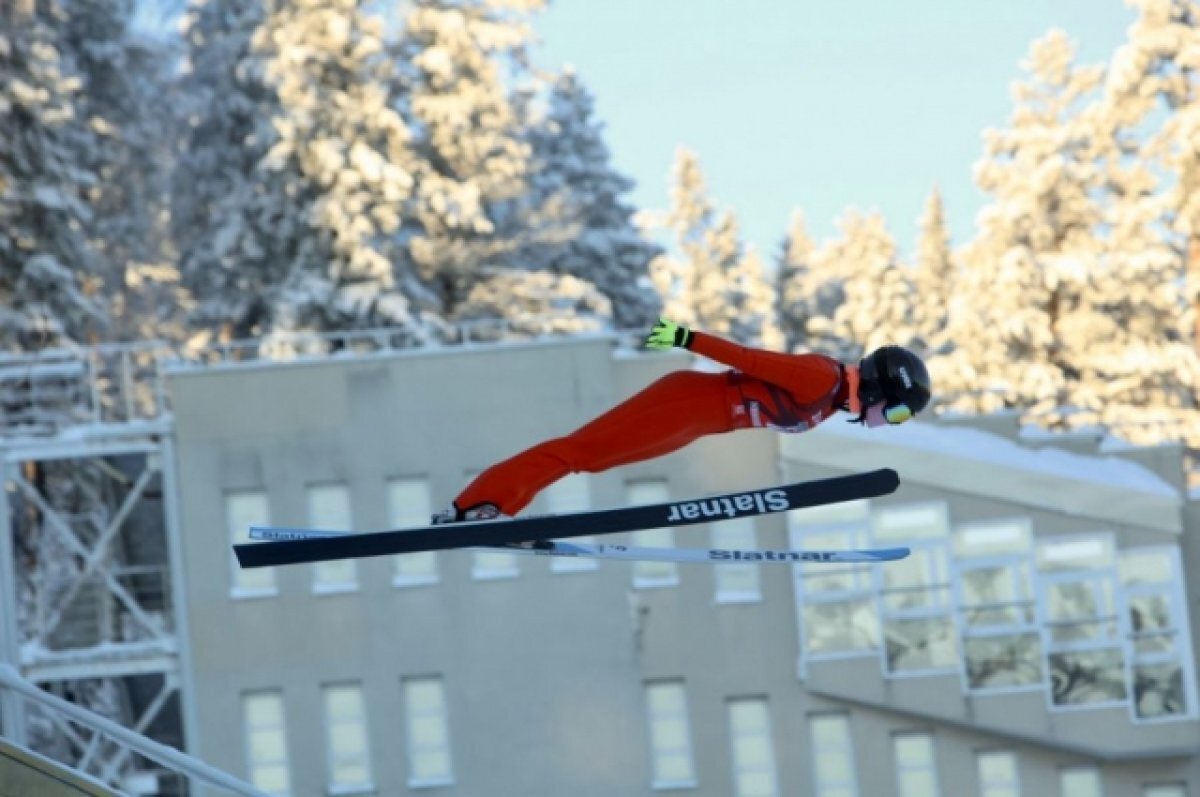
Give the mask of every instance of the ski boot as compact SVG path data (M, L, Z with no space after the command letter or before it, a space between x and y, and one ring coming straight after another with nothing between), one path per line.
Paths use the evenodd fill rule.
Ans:
M502 520L511 519L511 516L502 513L497 505L490 503L480 503L466 510L460 510L453 503L450 508L434 514L431 518L431 525L438 525L463 522Z

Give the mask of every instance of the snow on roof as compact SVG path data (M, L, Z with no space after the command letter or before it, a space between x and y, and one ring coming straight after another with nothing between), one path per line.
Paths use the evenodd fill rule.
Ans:
M821 432L847 436L867 442L884 443L1057 477L1074 481L1088 481L1098 485L1136 491L1173 499L1180 498L1180 493L1172 484L1138 463L1111 456L1091 456L1049 447L1029 448L1007 438L977 429L958 426L943 426L915 421L904 425L877 429L867 429L857 424L841 423L828 423L819 428Z
M781 453L787 460L856 471L890 466L898 471L902 482L1059 512L1100 521L1106 525L1142 527L1181 533L1183 494L1169 482L1139 463L1111 456L1087 455L1050 447L1027 447L1007 437L976 428L915 421L901 426L873 429L847 423L840 416L803 435L785 435L781 441Z

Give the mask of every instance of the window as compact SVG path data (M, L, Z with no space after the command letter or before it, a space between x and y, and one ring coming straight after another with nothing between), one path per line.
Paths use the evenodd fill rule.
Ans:
M1095 766L1077 766L1061 769L1060 774L1060 797L1103 797L1102 783L1099 771Z
M1041 687L1044 681L1043 657L1040 637L1037 632L1017 633L971 634L963 639L967 689L980 691L1010 688Z
M715 564L712 568L716 585L716 602L721 603L743 603L761 601L760 567L753 563ZM752 550L758 547L753 519L749 517L736 517L712 524L712 547L716 549L737 550Z
M695 786L695 776L691 744L690 728L683 682L677 680L646 682L645 687L650 737L653 760L653 788L676 788Z
M477 549L473 553L472 577L477 580L486 581L506 580L517 578L520 572L516 554L504 550L500 548L494 549ZM467 472L465 481L469 482L478 476L478 472Z
M939 791L933 739L932 735L925 733L899 733L892 736L895 765L898 797L938 797Z
M953 540L955 557L961 559L978 559L999 556L1027 555L1032 549L1032 525L1028 518L1010 518L961 525L956 529Z
M1185 783L1178 783L1174 784L1159 784L1147 785L1143 788L1142 797L1187 797L1187 788Z
M1105 575L1077 574L1054 574L1044 577L1045 609L1050 632L1049 637L1052 647L1065 647L1095 643L1114 643L1118 637L1118 619L1115 609L1115 593L1113 581Z
M1194 714L1195 685L1185 600L1181 586L1183 582L1178 548L1172 547L1129 548L1121 552L1118 569L1123 593L1123 613L1127 622L1132 683L1138 686L1132 692L1134 717L1139 720L1165 719Z
M1043 621L1047 663L1053 705L1061 707L1124 701L1127 696L1124 647L1120 632L1120 620L1116 605L1116 581L1114 545L1110 535L1056 538L1038 545L1039 599Z
M879 598L884 631L886 673L891 674L928 671L957 670L959 666L957 636L952 613L952 600L948 561L948 542L949 532L948 509L944 503L880 506L873 516L873 541L880 546L903 545L912 548L910 556L879 570L881 586Z
M588 474L570 474L547 488L543 493L549 514L561 514L588 510L592 508L590 481ZM558 573L592 572L598 569L597 559L586 557L550 557L551 572ZM584 544L594 544L595 536L571 537L568 541Z
M226 522L229 539L233 545L249 542L249 528L253 525L270 525L267 495L262 491L227 492L224 497ZM230 553L232 593L233 597L248 597L277 595L275 567L242 569Z
M373 787L369 755L368 733L362 689L358 684L326 685L323 689L328 756L329 790L332 794L360 791Z
M802 661L807 659L878 651L880 643L879 619L874 597L872 565L842 565L797 563L793 568L796 595L801 604L799 613ZM790 546L796 549L830 549L866 547L869 543L869 504L865 501L854 501L788 512Z
M290 791L290 782L285 730L284 709L282 695L279 691L246 692L242 697L244 729L247 747L248 776L252 785L272 795L288 795Z
M869 546L868 534L870 518L868 502L860 500L790 511L788 517L790 544L794 549L849 549ZM867 564L846 566L801 563L795 566L805 577L803 582L806 592L813 595L866 591L872 588L873 571L875 566Z
M499 580L516 578L519 574L519 567L516 558L517 554L501 550L475 550L473 556L472 577L478 580Z
M432 515L432 505L429 481L423 477L401 477L387 480L387 500L388 522L391 527L399 529L427 525ZM433 551L398 554L394 558L393 584L400 587L434 584L438 581L437 554Z
M677 585L679 581L677 566L674 562L638 561L633 563L633 584L635 588L646 588L665 587ZM668 501L671 497L665 480L648 480L627 483L627 505L634 506ZM673 529L667 528L637 530L632 535L632 544L639 547L674 548Z
M346 532L354 530L349 490L345 483L310 485L306 489L307 511L310 527L322 530ZM313 566L313 591L319 594L326 594L351 591L357 588L356 577L356 562L352 559L317 562Z
M1041 686L1043 682L1043 656L1033 583L1032 525L1026 517L965 525L956 529L953 540L956 563L956 598L960 617L966 682L968 690L985 690Z
M1010 752L980 752L976 758L980 797L1019 797L1020 793L1016 755Z
M949 603L946 546L948 534L948 509L941 503L879 507L875 511L872 524L874 542L881 545L906 545L914 548L911 555L882 569L882 599L887 610L899 612L929 609L944 609Z
M855 763L848 718L841 714L810 715L809 722L815 797L855 797L858 793Z
M735 797L775 797L779 794L774 747L767 701L761 698L729 700L728 706L732 752L732 762Z
M406 713L407 749L409 772L408 785L413 788L453 784L448 724L443 683L440 677L405 678L403 682L404 708Z
M1093 570L1110 570L1115 562L1114 544L1110 535L1055 538L1038 545L1038 569L1045 572Z

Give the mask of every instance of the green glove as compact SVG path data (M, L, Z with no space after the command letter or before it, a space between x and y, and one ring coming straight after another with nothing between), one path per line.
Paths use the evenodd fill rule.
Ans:
M689 348L693 337L692 330L661 317L646 338L644 344L647 349L656 350L667 350L674 347Z

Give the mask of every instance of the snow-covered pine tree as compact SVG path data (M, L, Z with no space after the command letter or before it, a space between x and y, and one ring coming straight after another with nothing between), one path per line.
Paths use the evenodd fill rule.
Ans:
M521 128L508 80L517 81L525 66L525 49L533 34L526 17L543 6L543 0L414 0L395 54L406 70L407 99L404 112L414 131L413 147L421 163L416 178L412 216L404 220L403 237L422 280L430 287L446 316L453 316L479 279L489 278L502 268L520 268L519 258L526 236L515 205L528 189L531 151Z
M1065 325L1077 321L1098 252L1095 230L1101 214L1093 196L1102 187L1103 173L1096 167L1105 145L1088 102L1102 81L1103 68L1076 66L1075 45L1062 31L1053 31L1033 43L1023 67L1029 76L1014 85L1015 108L1007 128L985 131L985 155L975 168L975 183L994 198L978 215L976 238L964 249L962 294L971 300L954 306L948 329L956 350L930 364L943 402L962 409L988 411L1003 407L1025 407L1039 414L1054 412L1068 403L1067 381L1079 377L1064 344L1068 337Z
M748 252L741 238L739 223L731 210L723 210L709 227L701 231L703 236L689 251L693 266L693 303L697 327L748 345L762 346L781 345L776 336L777 325L774 321L773 295L766 283L761 260L752 250Z
M846 212L838 222L840 236L819 249L814 258L814 272L822 282L821 290L842 297L831 314L810 320L810 333L823 351L848 360L860 358L864 352L886 344L912 345L916 331L913 321L914 298L910 276L898 261L897 248L882 216L876 212L865 214L852 210Z
M751 246L745 248L729 276L730 286L727 292L735 315L730 319L729 336L739 342L778 351L784 350L785 342L778 320L775 288L768 276L766 266L756 249Z
M180 176L198 187L182 200L178 220L186 277L199 302L201 322L219 321L234 336L272 332L315 331L415 322L410 298L423 298L398 237L415 179L408 127L395 107L400 90L395 66L385 48L383 20L364 12L365 0L236 3L218 0L199 7L189 31L192 72L186 89L198 102L191 114L192 134Z
M106 320L97 295L102 262L87 238L92 213L86 202L97 177L81 165L98 142L77 109L82 82L61 41L67 18L61 5L53 0L38 2L20 2L0 8L0 124L5 132L0 137L0 293L0 350L33 350L103 337Z
M663 250L643 236L633 223L634 208L623 199L633 188L633 181L615 171L610 162L610 152L603 138L603 126L594 117L594 99L573 70L568 67L555 77L549 89L544 116L526 119L532 154L528 199L522 203L530 208L531 227L545 231L531 247L526 247L526 267L546 269L593 283L612 302L613 322L618 328L640 328L652 323L661 306L648 278L649 263Z
M675 250L659 256L650 263L651 277L662 302L664 315L680 323L691 326L697 324L696 299L696 261L703 251L704 231L713 224L715 212L696 153L684 147L676 149L670 180L669 207L652 221L655 227L664 227L673 234Z
M1200 6L1192 0L1137 0L1138 18L1129 30L1129 39L1111 59L1102 104L1103 121L1113 149L1106 165L1103 232L1104 258L1097 266L1095 292L1087 298L1103 323L1086 331L1087 355L1079 360L1098 419L1135 443L1183 439L1194 452L1200 450L1200 415L1197 411L1200 369L1197 357L1200 284L1200 115Z
M919 229L912 280L914 295L915 334L914 345L920 350L927 353L937 350L949 343L945 338L950 303L956 300L957 273L948 230L943 199L939 190L935 188L927 198L922 214L918 221Z
M732 335L732 328L737 319L737 309L731 295L736 289L731 278L744 252L738 222L731 210L724 210L705 220L705 225L691 229L688 234L694 237L694 243L682 246L692 265L692 304L698 327L727 337Z
M655 283L664 301L664 313L673 319L751 345L781 346L782 341L775 315L773 291L767 281L761 259L743 245L736 216L729 210L718 212L708 194L708 189L698 156L682 146L677 151L674 165L670 207L665 218L675 236L675 252L657 259L650 265Z
M1182 292L1184 268L1181 246L1174 246L1165 234L1162 215L1164 192L1149 194L1143 190L1157 178L1150 163L1131 159L1127 165L1110 164L1108 170L1109 197L1104 209L1102 252L1093 267L1091 288L1084 298L1084 307L1063 323L1064 344L1078 377L1068 383L1068 406L1079 409L1064 420L1074 425L1099 422L1123 438L1141 444L1184 439L1193 450L1200 450L1200 361L1188 333L1188 309Z
M783 345L787 351L801 351L822 348L822 344L811 325L815 319L830 318L845 298L840 280L818 280L813 268L816 246L808 232L804 214L796 209L791 217L786 235L782 241L776 260L776 279L775 284L776 314L783 338Z
M73 0L63 32L84 84L79 108L98 144L85 152L84 166L98 178L86 197L92 213L89 236L104 259L104 300L111 318L110 337L117 339L164 338L181 339L189 302L180 280L168 229L169 173L175 155L171 82L178 53L171 40L135 32L131 23L136 4L123 0Z
M184 282L197 303L191 324L225 339L264 335L272 328L281 285L289 273L319 270L328 260L328 254L318 248L309 223L313 194L296 176L265 168L264 157L280 137L271 123L281 112L278 96L268 76L269 55L251 42L267 17L264 0L209 0L190 9L184 23L186 59L180 86L184 130L173 181L171 218Z
M456 313L456 320L471 340L485 340L504 337L512 333L531 336L602 331L612 328L613 307L609 298L602 294L593 283L566 274L498 268L480 273Z
M263 160L267 169L295 175L313 199L308 220L318 249L330 252L329 261L315 268L300 262L285 278L275 325L280 331L342 329L414 322L411 297L426 298L419 289L398 233L409 209L418 164L412 151L410 131L396 105L401 92L399 70L386 50L384 19L365 12L370 0L292 0L277 3L253 38L256 49L270 55L267 76L282 105L273 125L279 136Z
M1159 184L1169 242L1187 249L1188 291L1195 327L1190 331L1198 348L1200 343L1200 286L1200 54L1200 4L1194 0L1128 0L1138 11L1138 17L1128 30L1128 41L1114 54L1105 86L1105 107L1124 158L1154 164L1156 176L1165 178Z

